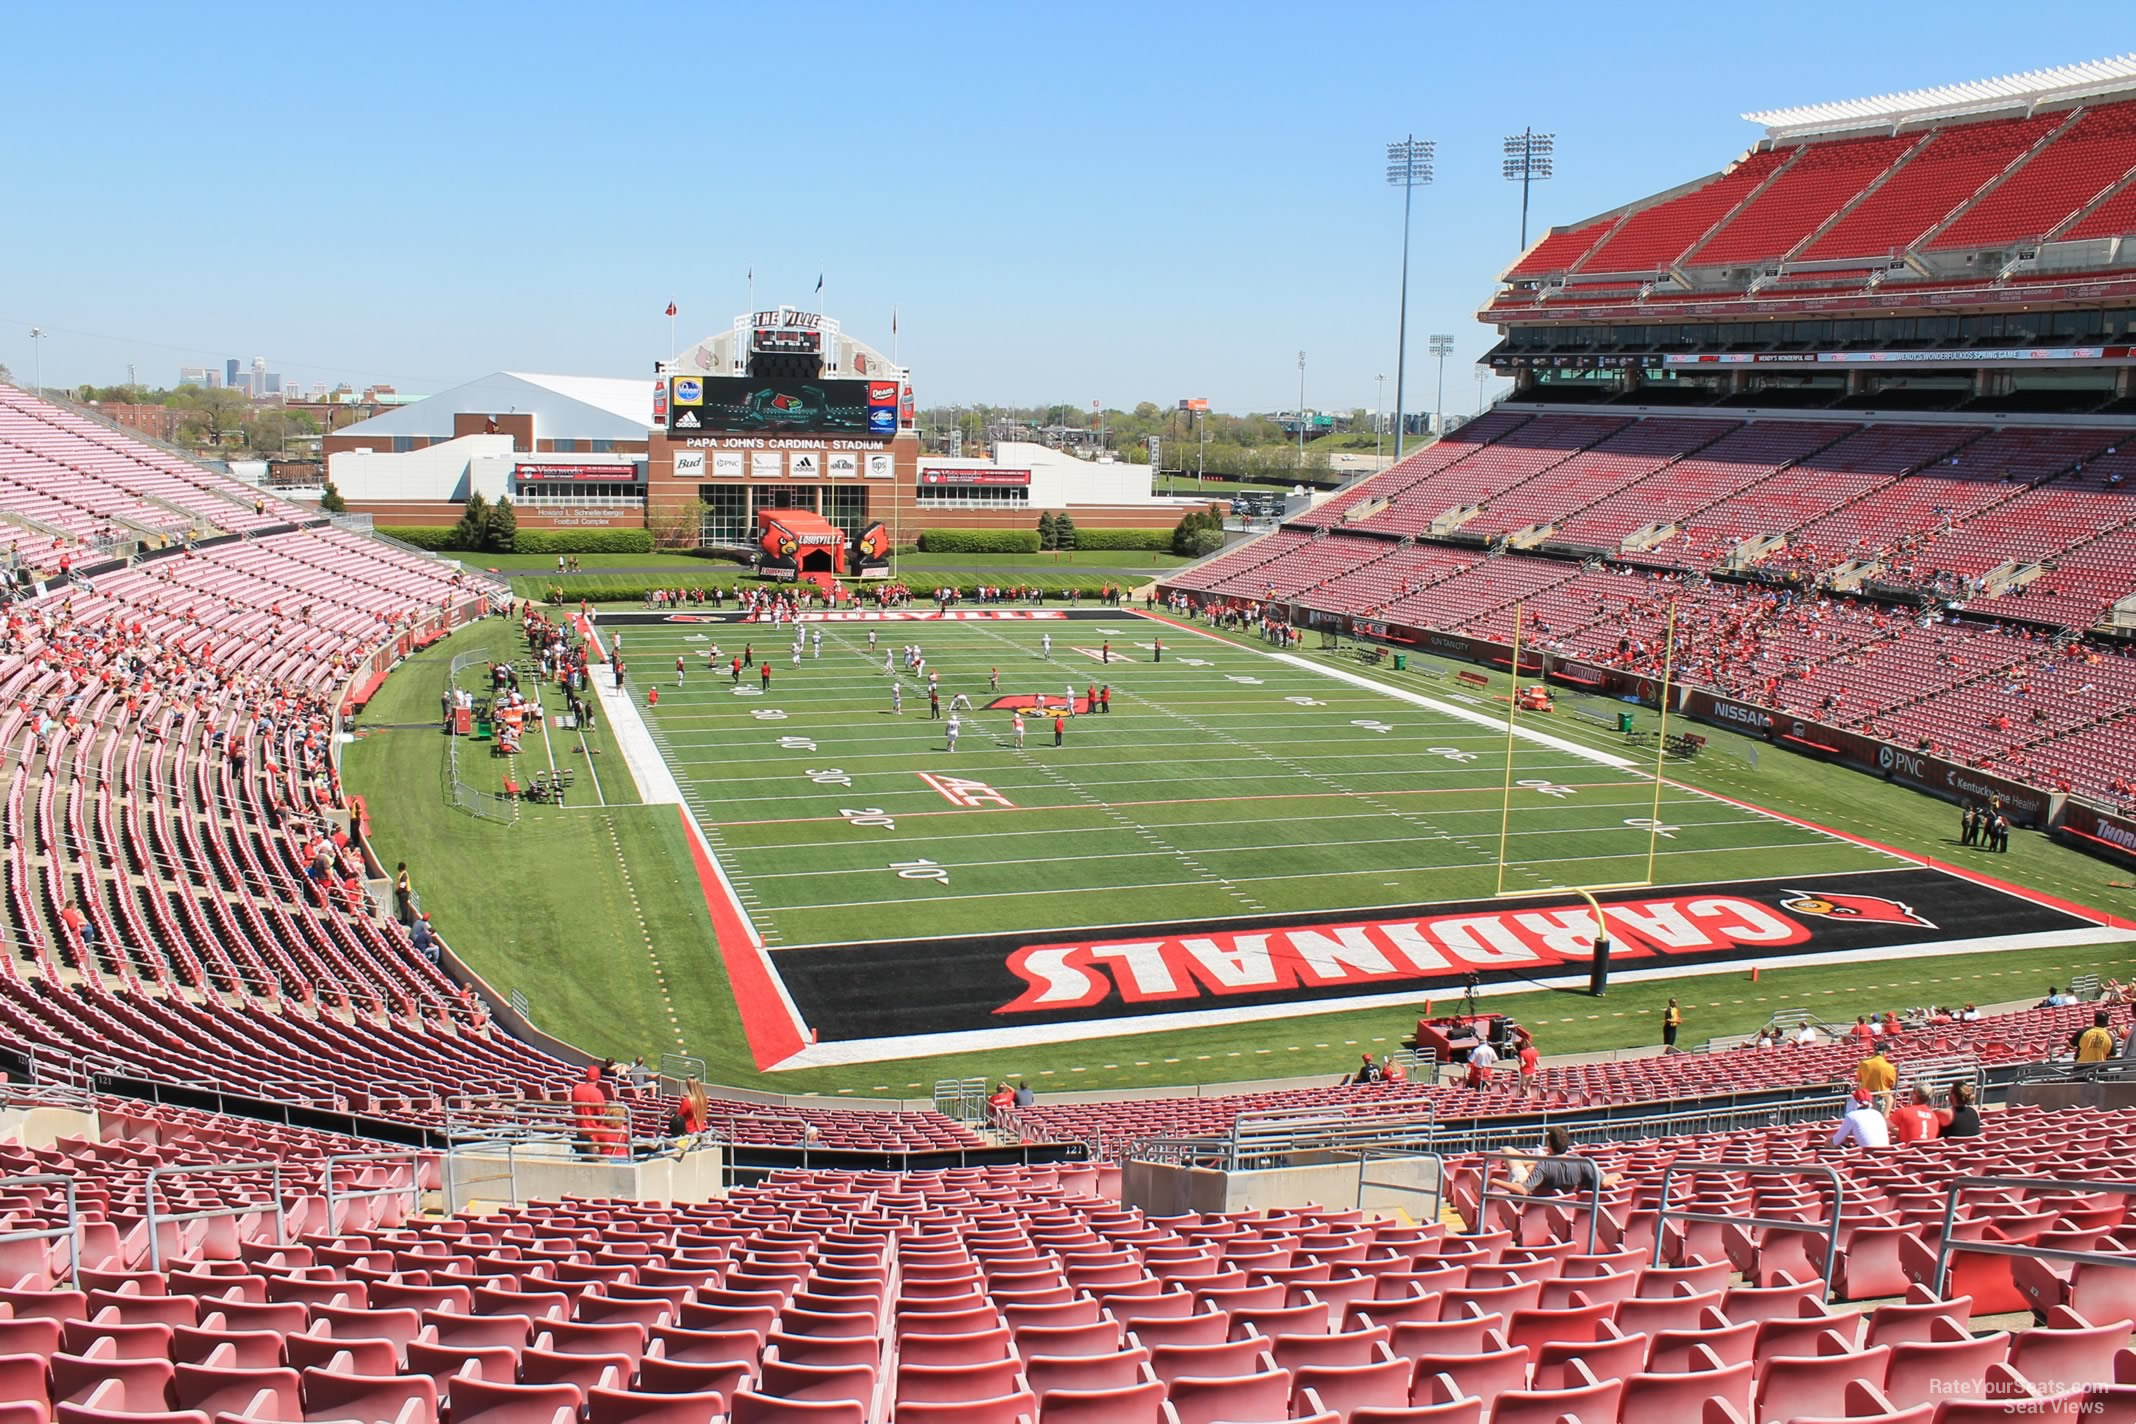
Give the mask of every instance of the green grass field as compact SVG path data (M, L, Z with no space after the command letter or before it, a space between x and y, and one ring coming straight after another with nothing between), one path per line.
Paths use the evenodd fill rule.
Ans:
M776 658L771 693L704 675L665 689L651 720L658 744L703 825L717 827L722 861L773 946L986 931L1058 929L1465 899L1496 893L1507 762L1505 732L1226 644L1126 617L1115 622L887 625L880 643L919 639L946 706L960 692L984 708L996 669L1001 692L1063 699L1109 683L1113 713L1076 717L1056 748L1049 723L1029 718L1024 748L1014 746L1009 712L966 711L954 754L915 677L887 674L857 624L830 625L822 653L793 668L780 635L763 629L754 651ZM1515 747L1504 889L1523 891L1646 880L1651 849L1659 880L1690 883L1730 879L1750 855L1803 874L1886 865L1889 857L1689 792L1665 793L1656 837L1651 780L1570 752L1523 742ZM711 633L630 629L632 665L665 669ZM922 773L983 783L1008 804L957 808ZM943 867L948 883L901 878L890 865L924 859ZM1503 717L1492 701L1459 692L1480 718ZM1159 632L1170 644L1160 664L1145 645ZM856 824L848 810L887 817L894 825ZM1116 660L1096 659L1110 631ZM892 685L902 687L903 713L892 711Z
M987 668L1003 668L1003 691L1060 695L1069 677L1112 684L1115 712L1074 722L1059 753L1033 722L1023 754L1002 745L1003 716L974 714L953 760L908 679L904 717L891 715L879 658L865 659L866 625L828 625L823 660L792 670L782 634L716 626L696 630L733 648L737 631L775 653L773 697L746 697L694 666L679 697L672 693L673 650L706 648L670 628L625 630L631 664L669 671L652 727L774 945L974 928L1047 927L1243 912L1242 894L1270 907L1355 906L1490 893L1504 774L1502 733L1268 659L1261 650L1165 632L1166 660L1105 667L1070 647L1147 640L1148 623L1055 623L1052 662L1035 655L1043 625L879 624L879 644L919 640L949 687L985 702ZM620 1055L686 1046L723 1082L784 1090L922 1095L936 1078L1014 1074L1086 1090L1338 1071L1363 1045L1391 1045L1408 1029L1404 1014L1378 1008L763 1076L750 1063L675 808L594 806L584 792L571 808L526 807L513 827L478 822L444 805L437 734L383 728L432 717L450 653L515 645L517 631L498 621L464 631L394 674L363 721L377 728L348 750L347 782L369 798L381 856L407 859L446 938L501 990L525 989L541 1026L589 1048ZM1863 1007L2030 998L2076 971L2136 972L2136 944L1944 956L1877 965L1805 966L1617 985L1605 1002L1555 990L1492 994L1491 1002L1538 1028L1547 1054L1650 1043L1662 1000L1682 995L1695 1037L1749 1031L1780 1006ZM1561 751L1523 745L1513 779L1547 781L1572 795L1517 788L1509 858L1526 882L1643 877L1650 785ZM1946 804L1703 727L1711 748L1672 778L1922 854L1957 857L1954 810ZM1673 790L1664 798L1658 879L1675 881L1886 864L1877 854ZM2023 832L1995 873L2127 916L2136 905L2121 871ZM1369 669L1373 680L1501 717L1504 675L1477 689L1453 680L1454 665L1416 656L1408 672ZM1622 754L1622 738L1571 712L1613 713L1618 705L1572 697L1540 725L1572 742ZM1019 807L959 811L917 778L921 770L985 780ZM888 866L919 857L950 867L950 884L899 881ZM593 757L613 799L623 774L602 730ZM845 809L881 808L895 829L847 823ZM1354 660L1308 651L1305 662L1356 671ZM810 780L810 771L850 776L851 788Z

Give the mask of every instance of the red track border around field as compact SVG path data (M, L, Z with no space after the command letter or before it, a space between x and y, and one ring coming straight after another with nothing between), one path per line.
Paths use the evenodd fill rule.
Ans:
M684 806L676 807L689 845L714 932L753 1061L762 1072L807 1046L802 1027L781 990L765 953L747 929L741 909Z

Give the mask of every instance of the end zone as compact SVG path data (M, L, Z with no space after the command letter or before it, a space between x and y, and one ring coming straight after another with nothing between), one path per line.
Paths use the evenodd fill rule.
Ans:
M1244 917L1186 924L1120 928L1083 937L994 935L781 950L766 957L808 1030L811 1046L774 1066L799 1068L1398 1005L1457 991L1472 972L1487 987L1530 989L1584 985L1592 956L1591 915L1583 900L1568 893L1551 899L1471 900L1373 912ZM1638 980L1740 968L1817 964L2109 942L2126 933L2116 920L1972 878L1916 866L1686 886L1624 889L1597 895L1613 938L1613 975Z

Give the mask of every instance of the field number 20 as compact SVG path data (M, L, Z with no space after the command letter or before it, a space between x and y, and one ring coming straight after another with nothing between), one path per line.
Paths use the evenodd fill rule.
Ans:
M840 813L850 825L894 829L895 824L894 819L880 808L841 808Z

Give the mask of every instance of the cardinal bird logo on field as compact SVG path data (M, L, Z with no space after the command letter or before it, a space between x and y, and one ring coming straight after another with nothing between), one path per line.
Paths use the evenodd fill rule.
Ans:
M1905 925L1936 929L1936 925L1902 902L1880 897L1795 890L1779 903L1782 908L1793 913L1868 924Z
M1063 698L1054 696L1023 694L1000 695L987 703L982 710L1039 712L1049 715L1064 710L1067 705ZM1079 716L1091 713L1093 704L1087 695L1077 694L1074 699L1074 713Z

